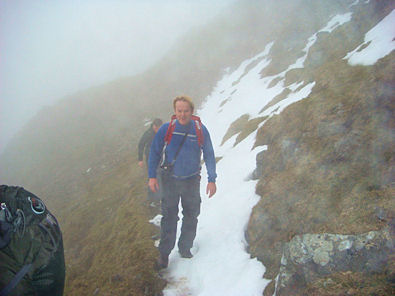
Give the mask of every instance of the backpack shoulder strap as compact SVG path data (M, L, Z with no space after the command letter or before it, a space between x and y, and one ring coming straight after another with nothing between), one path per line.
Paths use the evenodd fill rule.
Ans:
M202 147L204 142L204 138L203 134L202 125L200 117L193 115L192 116L192 120L194 120L195 126L196 136L197 134L198 139L198 143L200 147Z
M27 264L22 267L15 276L0 292L0 296L8 296L13 289L15 288L20 281L26 274L30 269L32 265L33 264Z
M173 133L175 129L176 123L176 117L177 116L173 115L170 122L166 133L164 138L165 144L169 145L168 144L170 143Z

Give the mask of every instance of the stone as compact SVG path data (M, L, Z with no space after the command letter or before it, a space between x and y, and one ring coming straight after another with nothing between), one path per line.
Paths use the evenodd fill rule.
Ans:
M312 282L320 278L326 277L333 273L348 271L366 273L377 273L384 272L390 259L390 255L394 253L394 236L391 235L389 226L380 231L371 231L367 233L357 235L323 234L307 234L295 236L290 242L285 244L281 261L280 271L277 278L276 291L276 296L288 295L292 292L296 295L305 288L307 284Z

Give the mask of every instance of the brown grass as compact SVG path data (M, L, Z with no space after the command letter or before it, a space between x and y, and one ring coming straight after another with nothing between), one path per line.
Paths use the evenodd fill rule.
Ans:
M68 205L60 211L60 220L64 237L65 253L67 266L65 295L92 295L97 291L102 295L159 295L166 284L154 269L154 263L158 254L151 238L159 230L147 221L152 218L154 213L148 209L146 201L146 182L142 172L138 171L137 163L134 158L131 162L127 162L100 178L91 180L90 191L69 198Z

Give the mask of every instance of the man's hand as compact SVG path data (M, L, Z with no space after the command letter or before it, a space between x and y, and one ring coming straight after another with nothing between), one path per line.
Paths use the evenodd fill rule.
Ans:
M207 185L206 194L210 195L207 197L211 198L216 192L216 183L212 182L209 182Z
M159 189L159 185L157 179L158 178L149 178L149 180L148 185L152 192L156 193Z
M138 164L139 167L142 168L143 168L143 161L139 161Z

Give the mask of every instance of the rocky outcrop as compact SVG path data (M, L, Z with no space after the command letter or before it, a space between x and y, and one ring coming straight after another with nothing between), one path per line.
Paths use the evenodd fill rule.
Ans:
M307 284L337 272L348 271L370 274L384 273L388 268L388 263L395 250L395 238L388 227L380 231L372 231L358 235L320 234L307 234L295 236L289 243L285 244L283 254L281 261L280 273L277 279L276 290L276 296L287 295L294 295L303 294Z

